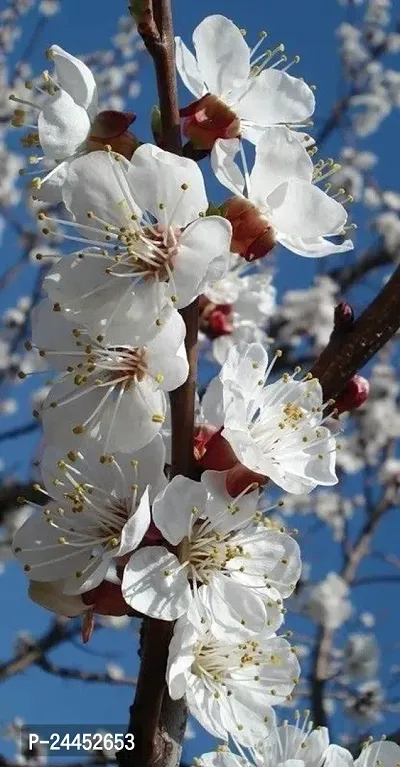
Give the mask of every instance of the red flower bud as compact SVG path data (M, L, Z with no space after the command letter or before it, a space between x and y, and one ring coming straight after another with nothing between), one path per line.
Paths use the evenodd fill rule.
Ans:
M183 125L183 133L192 143L196 148L203 149L211 149L218 138L237 138L240 134L240 118L224 102L214 95L208 94L184 108L180 110L180 115L185 118Z
M346 411L350 412L360 407L368 398L370 387L368 380L356 373L347 383L345 387L335 402L335 410L337 410L339 414Z
M354 321L354 314L353 310L351 306L348 302L343 300L335 307L334 314L334 333L342 333L347 331L350 327Z
M230 221L233 230L232 234L231 249L234 252L239 254L246 260L250 262L266 255L274 246L276 241L273 228L255 205L248 200L240 197L234 197L229 199L225 202L223 207L225 217Z

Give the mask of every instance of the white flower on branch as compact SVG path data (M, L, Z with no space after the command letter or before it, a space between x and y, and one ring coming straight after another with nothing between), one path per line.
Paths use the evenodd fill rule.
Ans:
M232 498L225 489L226 472L205 471L200 483L181 476L175 476L162 493L155 499L152 510L154 523L168 543L178 547L178 556L164 547L153 546L142 549L133 554L124 572L122 590L125 600L133 609L162 620L179 618L187 609L200 592L213 617L215 635L221 637L239 627L254 634L276 631L282 621L282 599L291 594L300 575L301 565L299 548L295 540L285 533L265 527L262 512L257 510L259 491L250 487L237 498Z
M41 582L63 580L63 593L74 595L93 589L102 582L112 559L122 557L131 552L139 545L150 524L150 504L153 497L166 482L163 472L165 452L161 437L157 436L149 445L128 457L124 453L105 457L95 442L86 440L79 450L65 455L57 447L49 445L44 454L41 469L47 498L46 505L29 517L13 538L13 551L30 579Z
M240 139L218 140L215 144L211 156L212 167L219 181L237 196L241 197L249 218L249 227L254 228L255 222L264 221L267 228L265 235L269 234L269 243L264 252L268 252L277 241L300 256L317 257L348 251L354 247L350 239L337 245L324 238L346 234L347 212L342 204L316 185L329 178L339 167L332 161L320 161L314 166L304 144L297 135L284 126L266 129L257 143L254 167L249 175L242 150L243 173L235 162L235 157L241 148ZM233 225L233 243L237 240L239 248L243 239L243 211L239 213L240 233L236 234L235 219L235 208L239 205L234 198L225 203L227 217ZM245 258L252 260L251 245L246 253L239 250ZM254 241L254 252L257 256L258 243ZM338 195L346 202L347 196Z
M164 314L171 305L181 308L191 303L201 291L209 269L215 261L228 263L231 229L229 222L218 216L203 216L208 206L202 173L194 161L176 156L146 143L135 152L130 163L120 155L105 151L91 153L72 161L63 189L64 202L74 217L76 227L84 237L67 237L91 246L71 259L62 258L46 278L44 285L52 300L60 304L62 310L77 322L89 327L95 336L101 333L110 343L124 344L128 335L146 339L150 328L155 332L162 323Z
M206 117L210 105L213 116L218 110L225 118L229 137L240 135L255 143L264 127L281 123L302 125L314 113L315 101L313 91L302 79L293 77L288 72L289 67L298 63L299 57L295 56L292 62L286 64L288 58L283 54L284 46L280 44L273 50L262 50L267 34L262 32L259 42L251 50L245 41L241 30L229 19L220 15L212 15L205 18L194 30L193 41L196 54L196 59L180 38L176 38L176 62L179 73L184 83L197 99L201 99L200 105L204 108ZM279 69L281 63L287 65Z
M156 435L164 422L166 411L165 391L171 391L185 382L189 371L184 345L185 325L177 310L168 308L164 324L157 336L144 347L106 345L102 337L93 338L77 328L58 311L54 312L48 301L44 300L32 312L32 335L35 346L50 364L65 372L53 385L41 409L46 439L55 444L64 444L68 449L76 438L85 433L102 442L103 454L114 450L129 451L139 449Z
M318 381L310 376L297 380L298 369L292 375L285 373L276 383L268 384L268 378L279 353L270 362L266 352L260 344L244 344L231 350L219 376L210 383L203 398L202 405L205 418L218 427L223 427L222 435L230 444L238 460L251 471L266 476L289 493L308 493L318 485L330 486L337 483L335 468L336 442L329 429L325 425L322 389Z
M82 62L57 45L52 45L47 52L48 58L54 62L55 71L52 76L47 70L43 73L43 83L40 87L28 81L26 87L37 92L39 96L38 101L20 98L12 94L9 98L19 106L14 113L13 124L17 127L27 126L31 131L22 139L26 147L41 147L44 157L31 157L31 163L36 164L47 157L56 163L56 167L42 178L36 173L35 189L44 200L61 200L60 189L65 179L69 159L84 149L98 110L97 89L95 80L89 68Z
M185 696L191 714L214 736L226 740L230 734L241 744L251 745L264 738L274 725L275 721L273 706L282 704L298 682L299 664L288 642L284 638L261 635L256 640L245 637L238 641L232 639L219 640L215 635L207 608L200 593L197 600L191 606L188 613L177 621L169 648L167 672L167 682L170 696L174 701Z
M318 623L332 630L339 628L350 616L352 609L351 601L349 599L349 588L345 581L336 572L330 572L327 577L312 589L307 602L306 609L307 614L311 617Z

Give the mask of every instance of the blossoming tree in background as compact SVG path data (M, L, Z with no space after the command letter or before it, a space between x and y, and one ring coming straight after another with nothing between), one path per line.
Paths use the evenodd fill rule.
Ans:
M200 767L268 767L282 763L305 765L399 765L399 733L396 727L398 670L392 645L384 657L373 628L382 616L362 607L356 592L399 582L396 550L379 543L379 528L385 524L394 539L399 486L396 337L400 325L398 193L381 188L372 171L377 158L356 143L377 130L399 101L399 81L391 62L399 47L399 34L392 28L389 3L371 1L338 28L344 94L323 124L312 119L317 110L314 90L298 74L299 57L288 60L282 44L268 48L264 31L254 45L232 20L218 13L205 17L193 31L193 51L174 33L170 0L134 0L128 16L118 20L111 50L76 57L55 43L47 50L47 67L39 77L28 62L44 24L60 9L54 0L41 0L30 43L17 64L6 63L18 46L20 19L34 3L13 3L2 12L1 62L6 94L1 110L3 137L2 220L14 252L0 279L5 298L15 295L3 312L1 411L11 422L24 390L34 415L0 433L4 443L32 435L33 456L28 467L10 465L5 454L0 502L3 559L17 558L26 577L28 599L54 614L43 637L19 635L14 654L0 665L1 682L35 665L53 676L115 686L132 685L133 704L124 715L136 749L103 754L104 761L139 767L179 767L188 717L215 740L194 763ZM95 672L54 663L52 652L80 637L90 650L93 633L141 621L140 639L128 639L131 658L138 656L136 682L114 664ZM137 56L149 56L155 68L159 101L151 116L152 138L134 132ZM308 286L281 291L279 266L282 250L316 265ZM367 246L360 245L347 207L355 199L373 210ZM340 162L320 157L324 143L347 126ZM17 763L43 759L27 753L17 736L21 725L14 720L5 731L18 742ZM177 74L191 94L181 106L177 98ZM372 301L363 284L374 275ZM391 602L382 590L382 614ZM14 292L27 283L27 296Z

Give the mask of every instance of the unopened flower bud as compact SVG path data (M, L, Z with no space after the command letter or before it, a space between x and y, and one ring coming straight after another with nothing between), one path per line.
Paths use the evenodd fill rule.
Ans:
M265 476L252 471L239 462L237 462L228 472L226 480L226 487L227 491L232 497L236 497L241 493L248 488L253 490L255 486L262 486L266 484L267 480Z
M232 232L231 251L240 254L245 260L250 262L264 256L271 251L276 242L273 228L255 205L248 200L240 197L233 197L226 201L224 205L224 215L228 219L232 226Z
M240 119L225 103L216 96L211 94L206 95L184 108L180 110L180 115L185 118L183 125L183 134L190 140L194 147L202 149L211 149L218 138L228 139L240 136Z
M93 612L102 615L109 615L120 616L129 613L129 608L122 596L120 585L107 581L103 581L99 586L82 594L82 598L85 604L93 607Z
M131 112L120 112L113 110L106 110L98 114L94 122L86 147L88 151L96 151L106 144L115 152L122 155L130 160L134 152L140 144L136 137L128 131L128 127L135 121L136 115Z
M347 331L350 327L354 321L354 314L353 310L351 306L348 302L343 300L335 307L334 314L334 333L342 333Z
M362 376L356 374L351 378L350 378L345 387L335 402L335 410L337 410L339 414L345 412L350 412L360 407L368 398L370 388L369 381Z
M200 329L208 338L213 339L217 338L223 335L231 334L233 329L232 320L232 305L228 304L215 304L209 300L204 296L200 304L200 314L199 325Z
M200 448L200 437L195 445L195 458L197 449L199 455L198 462L202 469L210 469L219 471L223 471L232 468L237 462L237 458L230 445L221 435L220 431L216 431L208 440L204 441L202 451Z

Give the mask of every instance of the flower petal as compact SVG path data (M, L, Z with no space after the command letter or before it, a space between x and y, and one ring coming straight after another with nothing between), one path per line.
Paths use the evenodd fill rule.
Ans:
M116 556L123 556L135 550L139 545L148 529L151 520L149 498L149 488L147 487L140 500L138 507L133 509L128 519L121 532L121 542Z
M73 98L76 103L87 110L92 120L97 112L97 86L93 75L89 68L79 59L70 54L57 45L52 45L50 49L51 53L51 57L54 62L58 84Z
M44 103L38 118L38 131L41 146L45 155L50 158L59 160L70 157L83 147L90 132L90 120L84 108L76 104L72 98L64 91L58 91Z
M213 171L220 183L231 191L236 195L244 193L245 179L239 167L234 160L240 148L240 144L239 139L218 139L214 144L211 153L211 166Z
M132 158L129 174L129 183L133 196L142 209L148 211L163 224L166 219L170 225L177 227L184 227L198 218L199 213L207 211L208 203L202 174L198 166L193 160L175 155L151 144L144 144L136 150ZM160 212L160 205L165 209L164 217Z
M39 189L35 190L35 196L40 200L53 203L62 202L62 188L68 173L68 161L63 161L43 177L42 177Z
M250 69L250 50L239 29L232 21L221 15L215 15L207 16L194 30L193 39L199 69L204 80L208 91L216 95L227 95L232 89L240 87L248 78Z
M289 250L301 256L315 258L349 251L354 249L354 245L353 241L349 239L337 244L325 239L324 237L302 238L297 236L283 235L279 234L277 238L280 243Z
M313 172L313 163L301 141L294 132L283 126L267 128L262 135L256 147L255 163L250 177L251 185L251 198L256 204L263 205L268 195L276 189L280 184L293 178L302 180L311 183Z
M247 587L243 586L223 575L217 573L211 577L209 585L201 587L203 605L209 612L212 618L212 634L221 641L227 640L232 641L242 638L246 640L254 637L265 630L267 617L265 606L261 598Z
M154 523L167 541L174 545L178 545L187 534L193 507L197 508L201 511L204 511L207 495L204 485L177 474L171 481L162 493L158 495L154 502L152 511Z
M302 123L313 114L315 107L315 98L313 92L307 84L302 80L277 69L265 69L256 77L250 81L250 85L244 94L236 103L235 108L241 118L256 123L267 126L282 123Z
M161 620L175 620L186 613L191 602L192 596L186 570L182 569L178 558L162 546L152 546L139 549L133 554L125 568L122 583L122 593L125 600L132 608L146 615Z
M175 42L176 67L183 82L190 92L194 94L197 98L201 98L207 91L204 84L204 79L199 69L196 59L186 46L180 37L176 36Z
M209 216L199 219L186 228L181 237L173 275L175 283L177 300L175 306L181 308L191 303L198 294L198 290L212 261L227 253L230 247L231 235L231 226L228 221L218 216Z
M63 188L63 200L67 208L78 222L91 228L83 231L85 237L103 243L105 238L105 229L93 219L88 218L88 212L92 212L102 220L118 228L131 225L131 215L141 216L141 212L134 200L127 184L121 181L122 170L119 163L123 164L125 169L130 169L130 163L121 156L118 162L107 151L95 151L76 158L70 162L67 176ZM91 233L92 226L96 229L103 229L104 233L95 232Z
M267 203L271 210L271 222L277 230L285 235L295 235L301 237L309 238L338 233L342 231L347 219L347 212L343 206L316 186L301 180L292 179L278 187L267 197Z

